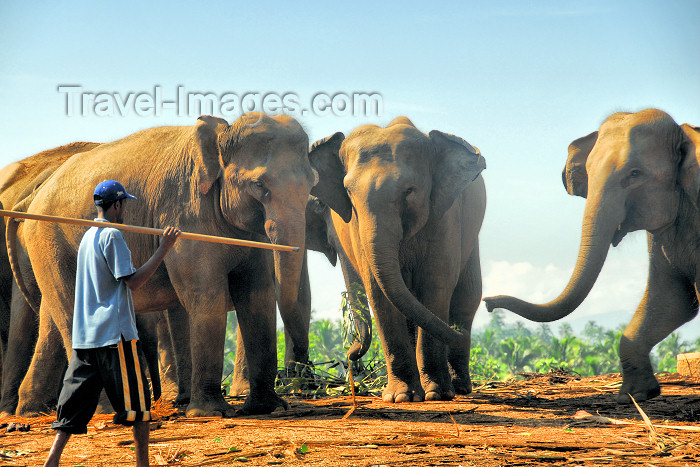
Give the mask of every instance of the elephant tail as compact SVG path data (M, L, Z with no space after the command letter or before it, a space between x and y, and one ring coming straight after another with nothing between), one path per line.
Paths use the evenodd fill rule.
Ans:
M21 220L13 218L8 218L6 225L6 244L8 257L14 278L17 284L19 289L32 309L36 312L38 317L40 303L40 297L36 294L32 294L26 286L20 265L18 251L19 249L17 233ZM26 212L38 190L35 190L23 199L13 207L13 211Z

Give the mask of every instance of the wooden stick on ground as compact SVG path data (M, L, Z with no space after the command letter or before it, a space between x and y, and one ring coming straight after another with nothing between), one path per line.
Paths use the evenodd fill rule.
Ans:
M35 214L5 210L0 210L0 216L18 219L25 219L67 224L84 226L111 227L124 231L136 233L155 235L159 236L163 234L164 229L146 227L81 219ZM181 232L179 238L216 243L274 250L281 251L291 251L295 252L299 251L299 247L280 245L223 237L185 232Z

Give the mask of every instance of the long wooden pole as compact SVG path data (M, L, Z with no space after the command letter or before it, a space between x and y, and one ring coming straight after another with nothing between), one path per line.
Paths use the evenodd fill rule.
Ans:
M159 235L163 235L164 229L146 227L90 220L27 213L7 210L0 210L0 216L14 218L34 220L68 224L84 226L111 227L124 231L144 234ZM282 251L291 251L295 252L299 251L299 247L273 244L216 236L186 232L182 232L179 237L180 238L217 243L266 249Z

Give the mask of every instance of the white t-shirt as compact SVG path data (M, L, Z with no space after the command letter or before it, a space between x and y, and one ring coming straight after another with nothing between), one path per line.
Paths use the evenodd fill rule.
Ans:
M75 300L74 307L72 337L72 345L74 349L81 349L103 347L119 343L122 335L126 341L138 340L132 295L130 290L122 278L133 274L136 270L131 261L131 254L120 231L111 227L100 228L92 226L85 234L79 246L77 262ZM108 222L104 219L98 218L94 220Z

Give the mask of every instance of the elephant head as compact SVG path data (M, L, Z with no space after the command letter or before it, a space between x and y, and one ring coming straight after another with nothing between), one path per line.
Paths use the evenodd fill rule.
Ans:
M230 224L239 229L267 236L272 243L296 246L303 252L305 245L305 214L309 192L319 177L309 162L308 137L298 122L289 116L271 117L263 114L251 113L243 116L229 126L224 120L213 117L201 117L195 130L202 155L196 171L199 178L199 190L206 195L220 180L219 204L221 215ZM292 310L296 309L298 288L304 255L300 253L293 253L274 251L275 275L279 307Z
M675 223L683 203L697 207L700 190L700 168L698 164L697 144L700 140L697 131L686 125L680 126L666 113L652 108L635 113L617 113L609 117L597 131L574 141L569 147L569 156L563 172L563 181L569 194L587 198L584 214L581 242L575 269L566 288L554 301L541 305L535 305L507 296L484 298L488 309L504 308L528 319L540 322L552 321L565 317L578 307L588 294L600 273L610 246L617 246L628 232L645 230L653 234L661 232Z
M308 199L306 210L306 245L307 249L323 253L331 264L335 266L337 262L337 252L329 237L327 218L329 209L323 202L314 196L310 195Z
M461 138L434 130L426 135L417 130L409 119L400 116L384 128L373 125L364 125L354 130L343 142L337 157L327 159L325 164L315 164L324 183L319 183L312 192L332 208L339 217L334 223L343 221L355 223L368 273L362 272L366 288L368 280L374 281L393 305L409 319L432 335L453 346L462 346L466 340L462 334L452 329L420 303L410 291L402 276L400 258L402 246L416 235L432 220L440 219L470 182L476 179L485 167L485 162L479 151Z

